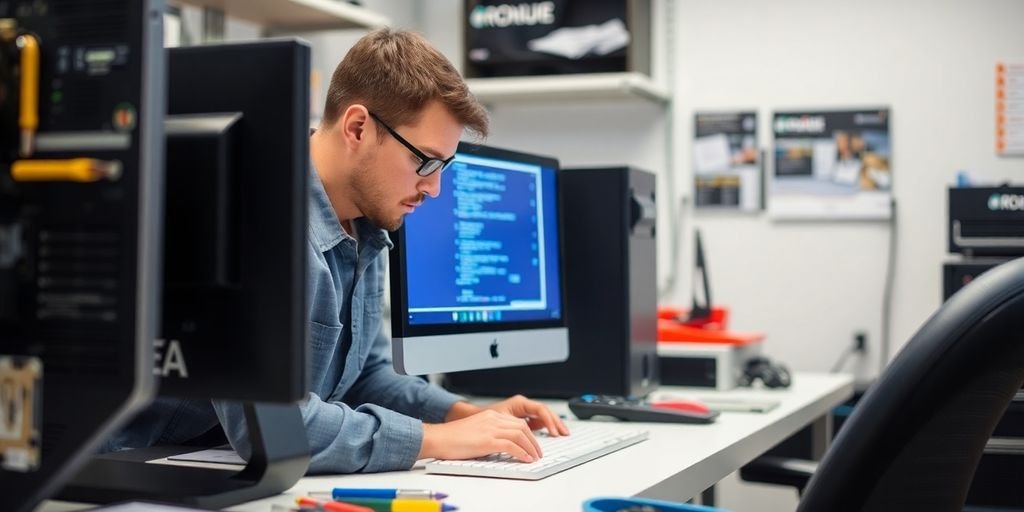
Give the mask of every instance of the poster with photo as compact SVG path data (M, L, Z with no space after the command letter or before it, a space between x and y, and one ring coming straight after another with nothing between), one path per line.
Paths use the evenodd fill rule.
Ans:
M778 112L773 115L774 150L774 166L770 189L769 211L774 218L819 219L858 219L869 220L890 218L893 174L891 166L890 111L886 108L870 110L838 111Z
M737 112L695 113L693 156L695 207L700 208L719 208L746 211L756 211L762 208L762 190L757 141L757 112Z

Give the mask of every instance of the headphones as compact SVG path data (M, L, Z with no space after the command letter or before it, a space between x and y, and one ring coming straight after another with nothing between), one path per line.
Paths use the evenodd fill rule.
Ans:
M738 382L742 386L748 387L753 385L755 381L760 380L765 387L770 388L786 388L790 386L791 382L791 376L789 371L784 365L773 363L768 359L764 357L756 357L748 360Z

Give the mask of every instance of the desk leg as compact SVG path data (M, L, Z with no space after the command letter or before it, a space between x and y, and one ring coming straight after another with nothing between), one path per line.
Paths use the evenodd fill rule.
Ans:
M831 414L825 414L810 424L811 434L811 456L812 460L819 461L822 459L832 440L833 423Z
M713 485L701 492L701 505L712 507L716 506L715 505L715 486Z

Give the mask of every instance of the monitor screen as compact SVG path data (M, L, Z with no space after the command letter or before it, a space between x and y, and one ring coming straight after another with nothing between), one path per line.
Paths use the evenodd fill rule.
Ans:
M564 315L562 269L556 183L557 161L549 158L461 142L454 163L441 175L441 195L424 203L396 234L391 258L394 352L395 368L404 373L423 374L561 361L568 357L567 330Z

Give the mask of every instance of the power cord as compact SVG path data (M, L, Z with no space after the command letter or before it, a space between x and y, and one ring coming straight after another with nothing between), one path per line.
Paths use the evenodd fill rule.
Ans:
M881 337L879 361L879 375L885 370L890 355L891 339L891 323L894 281L894 274L896 262L898 245L897 202L893 196L890 201L891 210L890 223L890 241L882 303L881 320Z

